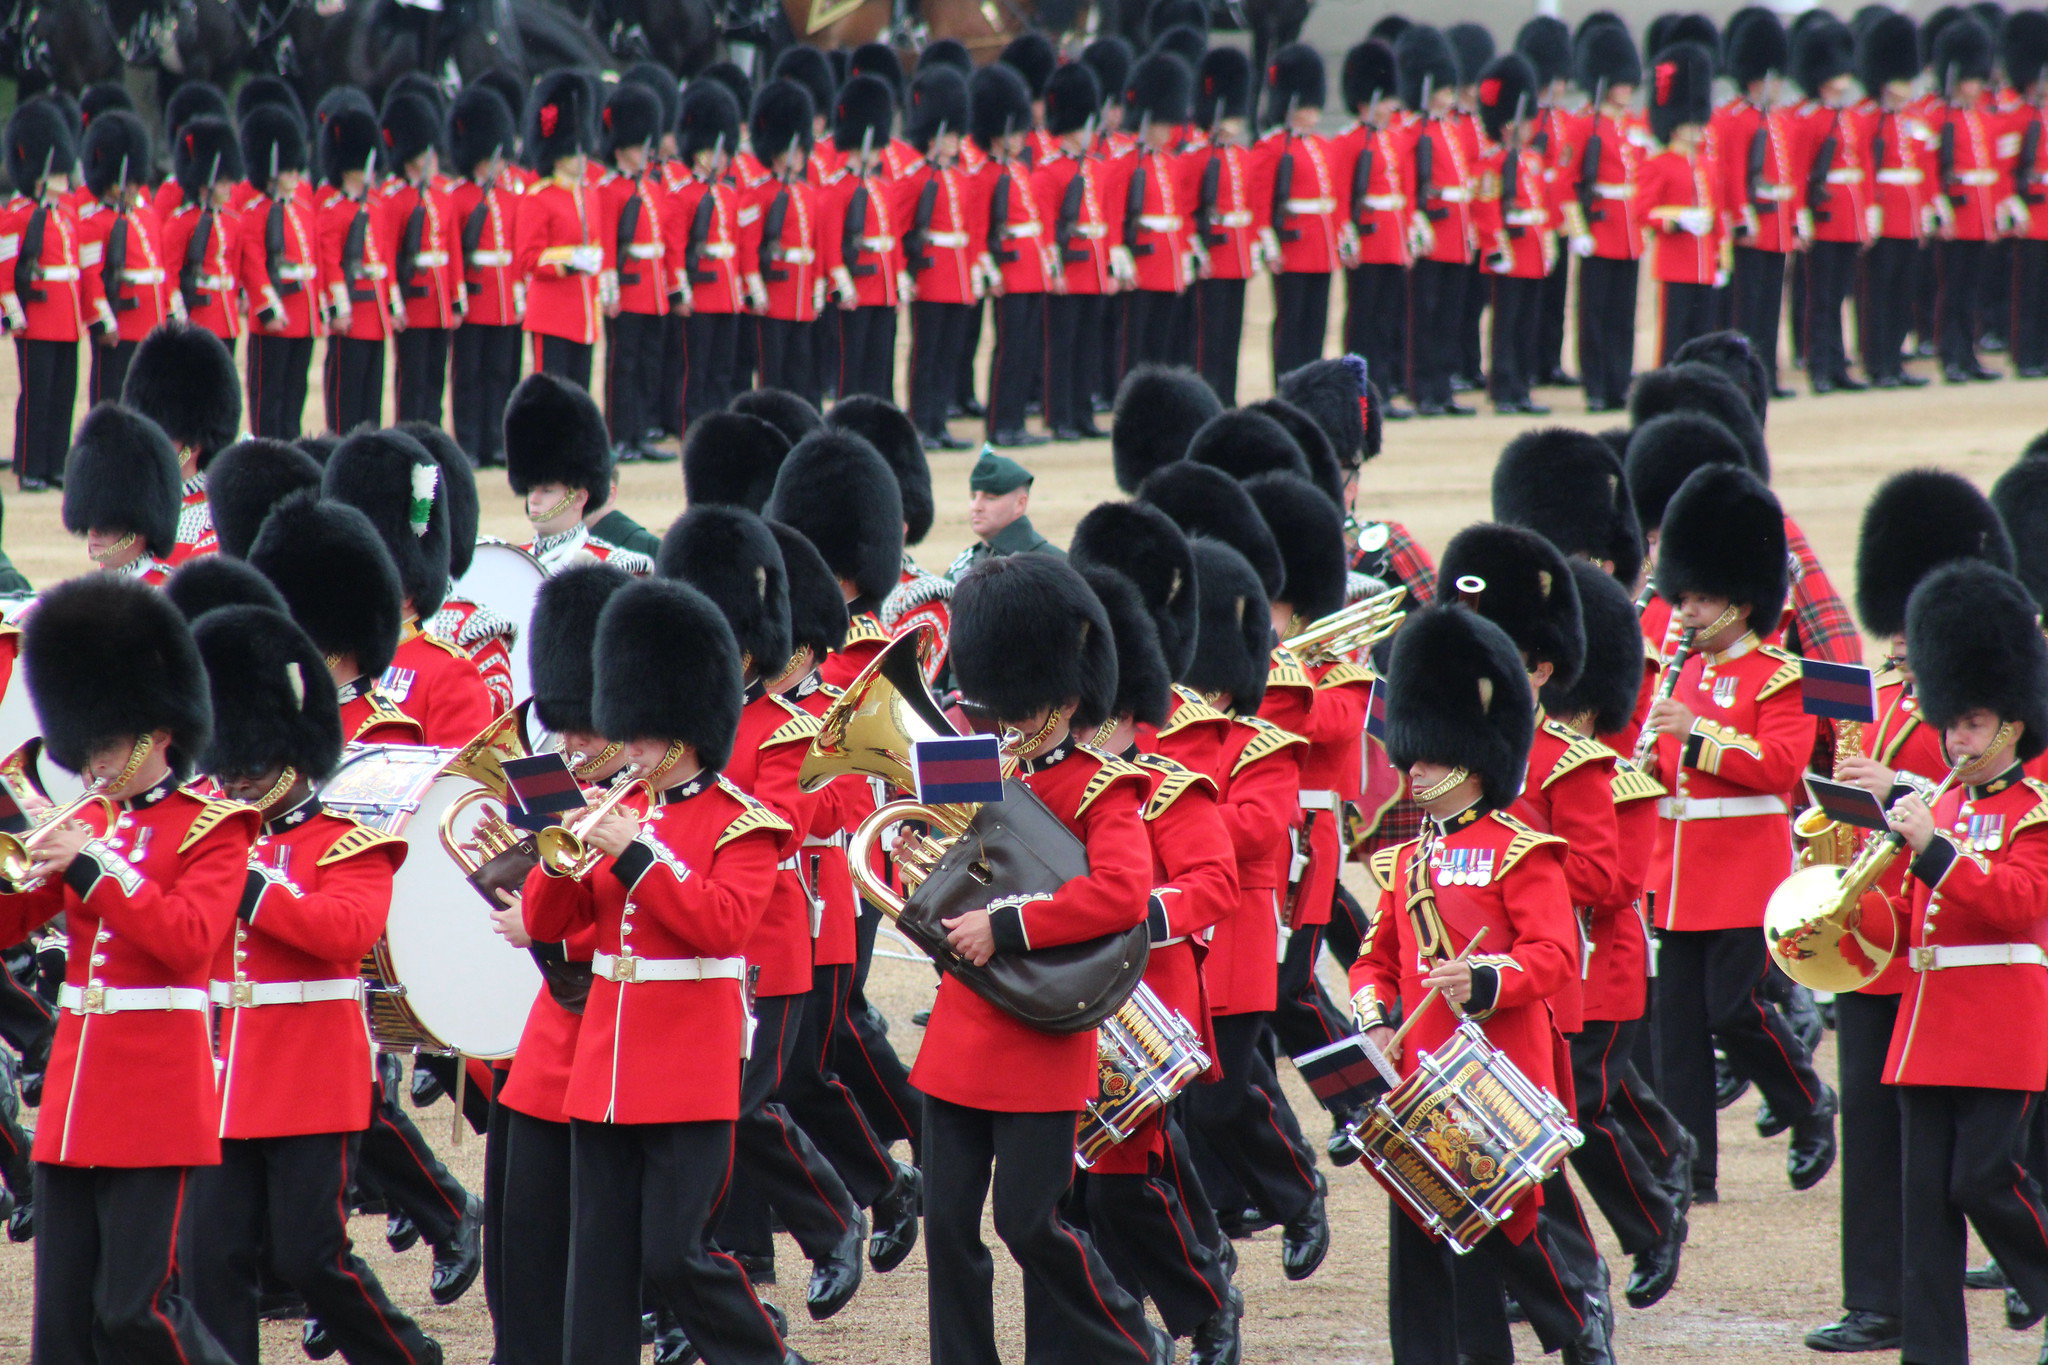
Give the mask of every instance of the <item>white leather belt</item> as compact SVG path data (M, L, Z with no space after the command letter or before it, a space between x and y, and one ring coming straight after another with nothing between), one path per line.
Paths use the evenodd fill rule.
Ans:
M925 239L929 245L947 248L961 248L968 244L967 233L949 230L946 232L928 232Z
M636 243L629 244L627 254L629 259L640 260L653 260L662 258L666 253L666 248L658 243Z
M844 847L846 836L843 831L827 837L821 837L813 835L805 835L802 841L802 846L807 848L818 847Z
M1470 201L1472 197L1472 192L1470 188L1465 186L1453 186L1439 189L1433 192L1433 197L1445 203L1465 203Z
M895 241L894 237L884 236L865 236L858 239L861 247L865 250L879 254L885 254L891 250Z
M237 283L234 276L201 275L196 277L195 284L200 289L213 292L219 292L233 289Z
M1333 212L1336 206L1333 199L1325 197L1312 199L1290 199L1283 202L1286 213L1300 215L1319 215Z
M414 261L416 268L434 268L445 266L449 260L446 252L436 251L423 251L415 254Z
M310 981L282 982L214 981L210 983L210 998L215 1005L234 1009L283 1004L305 1004L362 999L363 983L359 977Z
M735 255L735 247L733 243L727 242L707 243L699 249L698 254L701 259L728 259Z
M600 952L593 955L592 966L596 975L620 984L674 981L742 980L747 962L743 957L710 958L654 959L625 955L616 956Z
M1180 935L1157 941L1149 945L1154 949L1181 944L1189 941L1187 935Z
M1766 183L1757 187L1757 198L1769 201L1789 201L1793 196L1793 190L1792 186Z
M1335 813L1339 806L1339 798L1335 790L1299 790L1297 794L1299 807L1303 810L1319 810Z
M1070 236L1090 240L1096 240L1105 237L1107 233L1107 225L1103 223L1084 222L1074 224L1070 231Z
M1237 228L1251 226L1254 221L1254 215L1246 210L1239 210L1218 215L1213 221L1222 227Z
M1828 184L1859 184L1864 181L1865 173L1861 167L1830 170L1825 178Z
M1956 182L1965 186L1982 187L1998 184L1999 172L1995 170L1979 169L1957 171L1953 177Z
M470 265L478 268L509 267L513 262L513 254L508 250L481 250L470 253L469 260Z
M1155 215L1141 215L1138 221L1141 228L1152 232L1167 233L1179 231L1182 225L1182 219L1177 215Z
M45 267L37 267L34 272L34 277L41 281L62 282L77 281L80 276L80 267L76 265L60 265Z
M1659 816L1679 820L1705 820L1781 814L1790 813L1783 797L1756 795L1739 797L1711 798L1667 797L1658 799Z
M796 854L781 860L777 865L778 870L798 871L800 867L800 859Z
M122 282L134 284L157 284L163 282L166 274L162 268L147 268L120 271Z
M1382 212L1396 212L1406 207L1407 201L1405 194L1389 194L1387 195L1367 195L1362 203L1368 210Z
M781 249L771 259L777 262L804 265L812 263L815 259L815 250L807 247Z
M1547 220L1547 211L1540 209L1524 209L1510 212L1504 215L1504 221L1511 226L1542 226Z
M1875 177L1878 183L1894 185L1918 185L1924 182L1924 172L1918 168L1907 167L1878 170Z
M1002 235L1006 238L1035 238L1042 234L1042 224L1036 221L1004 224L1002 228Z
M79 987L65 982L59 989L58 1004L60 1008L79 1014L102 1014L141 1011L202 1011L207 1008L208 996L206 991L196 988L172 987L153 988Z
M1961 967L2019 965L2048 966L2048 951L2033 943L2018 944L1993 944L1954 946L1915 947L1910 950L1909 964L1913 971L1922 972Z
M1634 184L1602 182L1596 182L1593 189L1594 197L1606 199L1629 199L1634 197L1636 191Z
M314 278L316 272L313 266L300 263L286 262L280 264L277 269L277 277L284 280L303 282Z

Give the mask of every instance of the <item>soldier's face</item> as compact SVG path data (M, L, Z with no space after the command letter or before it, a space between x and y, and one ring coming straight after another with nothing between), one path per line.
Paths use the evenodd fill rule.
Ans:
M587 490L572 490L560 482L533 485L526 497L526 512L536 530L544 533L557 532L573 526L582 516L588 500Z
M279 764L256 773L232 776L216 775L216 780L224 793L229 799L247 804L253 804L271 790L283 773L283 765Z
M1944 730L1944 742L1951 763L1988 756L1995 746L2004 747L2000 741L2001 717L1987 709L1979 708L1968 712L1951 722ZM2014 721L2011 725L2010 739L2016 743L2025 728L2022 722Z
M1006 494L972 493L970 499L970 527L977 536L985 539L998 533L1023 515L1029 499L1029 488L1025 487Z
M92 528L87 531L85 538L87 552L94 564L103 571L123 567L140 557L146 548L141 538L126 531L106 528Z

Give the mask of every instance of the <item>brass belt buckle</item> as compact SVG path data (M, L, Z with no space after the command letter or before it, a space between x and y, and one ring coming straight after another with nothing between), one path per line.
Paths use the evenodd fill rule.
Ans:
M626 954L615 957L611 977L615 983L628 984L637 984L639 980L639 968L641 959L636 956Z
M1912 970L1923 972L1935 969L1937 949L1931 946L1917 946L1911 949L1910 964Z
M254 983L246 981L238 980L231 984L228 1004L230 1008L246 1008L254 1006Z
M89 1014L107 1013L106 987L95 984L84 988L82 999L82 1012Z

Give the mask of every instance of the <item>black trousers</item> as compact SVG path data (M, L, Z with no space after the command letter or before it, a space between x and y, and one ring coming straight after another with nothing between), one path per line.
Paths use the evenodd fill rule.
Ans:
M685 318L670 312L663 317L661 351L657 370L658 390L654 403L654 415L657 424L667 435L680 436L685 428L685 359L687 351L687 331Z
M739 1119L734 1126L737 1164L813 1262L835 1250L859 1215L843 1181L776 1097L797 1053L805 996L760 996L753 1005L757 1023L752 1052L742 1071Z
M1937 243L1938 294L1936 328L1938 350L1944 369L1975 370L1979 365L1976 346L1980 324L1979 299L1988 243L1980 241L1951 240Z
M1638 262L1593 256L1581 258L1579 265L1578 353L1582 382L1589 405L1618 409L1626 404L1632 376L1639 269Z
M1412 403L1432 405L1448 404L1453 397L1452 379L1459 362L1459 327L1463 316L1464 290L1469 271L1461 264L1419 258L1408 271L1408 392Z
M248 415L254 435L288 441L300 437L314 340L310 337L280 337L252 331L247 370Z
M651 429L662 425L654 403L659 395L659 375L664 315L624 312L607 321L607 363L605 405L609 432L614 446L639 447Z
M1763 360L1773 388L1778 384L1778 339L1782 324L1787 255L1738 245L1733 251L1733 269L1730 284L1731 303L1730 324L1747 337L1759 358Z
M88 379L88 405L120 401L129 367L139 342L120 340L109 348L87 338L91 357Z
M1106 297L1098 294L1050 294L1045 296L1045 364L1044 409L1047 426L1054 430L1075 430L1093 422L1092 395L1095 377L1100 367Z
M897 317L895 308L876 305L847 310L835 309L831 316L839 339L836 390L839 397L866 394L895 402L894 364Z
M1879 238L1865 252L1859 297L1858 332L1865 372L1873 380L1900 375L1905 342L1913 321L1913 280L1919 247L1910 239Z
M857 925L857 961L851 970L851 984L843 1007L832 1021L831 1054L833 1070L852 1088L872 1130L885 1144L906 1139L912 1144L913 1164L918 1164L921 1151L922 1095L909 1085L908 1072L889 1041L883 1025L865 997L863 983L870 964L881 912L863 905Z
M757 316L753 321L758 345L760 386L785 389L805 397L815 405L818 397L812 371L809 323Z
M1555 266L1545 278L1539 314L1539 326L1537 383L1546 383L1563 373L1563 346L1572 256L1568 250L1560 250Z
M1174 336L1174 322L1179 296L1173 293L1151 290L1131 290L1122 295L1123 328L1121 374L1127 374L1131 369L1144 364L1172 365L1177 348L1177 340Z
M1461 1365L1512 1365L1515 1353L1504 1293L1507 1281L1499 1263L1477 1247L1472 1254L1450 1258L1456 1310L1456 1341ZM1546 1255L1555 1259L1556 1278L1566 1286L1577 1285L1586 1294L1573 1302L1586 1303L1600 1285L1605 1269L1573 1187L1560 1167L1543 1184L1537 1237L1546 1243ZM1560 1319L1561 1328L1570 1320Z
M1677 1215L1669 1196L1656 1180L1645 1155L1615 1112L1617 1097L1628 1071L1639 1021L1586 1021L1580 1033L1569 1038L1578 1124L1586 1140L1571 1155L1571 1166L1615 1233L1625 1254L1635 1255L1661 1240Z
M1106 1259L1115 1269L1124 1288L1136 1298L1151 1298L1169 1332L1176 1337L1189 1337L1225 1303L1231 1285L1215 1244L1203 1241L1192 1226L1177 1189L1163 1169L1149 1174L1088 1174L1083 1181L1090 1228Z
M1813 243L1806 256L1805 275L1807 282L1805 303L1806 365L1810 378L1838 380L1847 378L1848 358L1843 332L1843 307L1855 277L1859 248L1855 243L1825 241Z
M2027 239L2011 242L2012 274L2009 342L2015 368L2024 371L2038 371L2048 368L2048 240Z
M187 1167L82 1168L36 1164L37 1225L34 1252L32 1358L48 1365L80 1365L117 1360L142 1365L232 1365L232 1358L179 1289L178 1229L182 1220L195 1215Z
M381 1085L372 1109L370 1126L363 1135L359 1161L361 1170L382 1191L388 1202L414 1221L429 1244L440 1248L455 1239L469 1196L396 1101Z
M1962 1365L1970 1359L1965 1308L1966 1221L1998 1262L2009 1284L2031 1304L2048 1303L2048 1217L2036 1178L2023 1167L2040 1094L2034 1092L1906 1085L1897 1090L1904 1120L1904 1188L1903 1359L1918 1365Z
M1608 1112L1610 1117L1631 1139L1640 1153L1661 1165L1668 1162L1684 1145L1687 1131L1665 1104L1642 1071L1641 1055L1646 1051L1654 1055L1655 1042L1647 1017L1631 1048L1636 1055L1627 1060Z
M1403 380L1403 340L1407 315L1407 268L1392 263L1360 265L1346 270L1346 310L1344 324L1344 347L1347 353L1362 355L1367 361L1369 378L1384 390L1391 384L1398 386Z
M353 1250L347 1231L349 1181L361 1136L359 1132L223 1141L221 1165L193 1169L189 1185L194 1215L181 1225L182 1283L196 1312L239 1365L258 1365L261 1285L267 1270L296 1290L352 1362L388 1362L392 1365L420 1365L432 1350L417 1323L393 1305L376 1277Z
M946 434L946 419L958 389L960 370L971 370L972 353L969 347L969 328L977 310L974 305L915 300L911 306L912 342L908 378L911 416L921 434L934 437Z
M1714 331L1714 291L1712 285L1660 282L1659 337L1660 364L1671 364L1677 351L1690 341Z
M852 964L813 967L813 986L799 1013L796 1042L776 1096L842 1181L856 1206L869 1208L894 1180L898 1169L884 1142L871 1128L857 1097L833 1067L833 1038L851 986Z
M1844 1309L1900 1316L1903 1243L1903 1125L1899 1089L1882 1083L1883 1068L1899 1006L1899 995L1856 992L1839 995L1835 1000L1840 1104L1841 1253Z
M563 1355L566 1289L569 1282L572 1203L572 1128L500 1107L505 1116L505 1192L500 1222L502 1303L495 1312L498 1365L560 1365Z
M338 336L329 336L323 366L323 390L328 430L341 436L366 423L372 427L382 426L385 344L383 340L367 340Z
M1239 279L1203 279L1194 285L1196 367L1227 408L1237 404L1238 361L1243 341L1243 314L1247 280Z
M1482 382L1484 376L1481 344L1482 316L1491 299L1491 292L1487 287L1487 278L1474 261L1465 265L1466 276L1463 297L1463 310L1458 333L1456 376L1476 386Z
M455 329L414 326L394 334L395 368L395 404L397 422L420 421L439 427L443 421L445 392L448 379L450 348Z
M1031 397L1032 375L1042 367L1045 343L1044 324L1045 293L1008 293L992 301L996 330L990 373L986 420L989 436L1021 430L1025 424L1025 408Z
M451 405L456 441L476 465L501 465L503 461L503 411L520 378L520 328L516 325L489 325L466 322L455 331L452 346L453 370Z
M837 383L841 367L840 335L833 316L838 310L828 297L825 311L807 325L809 340L813 381L824 395L820 402L838 397Z
M1544 279L1494 275L1481 278L1490 283L1492 299L1491 370L1488 376L1489 397L1496 403L1519 403L1529 401L1533 384L1539 379L1539 325Z
M1207 1151L1230 1177L1235 1178L1264 1217L1279 1223L1291 1222L1307 1211L1315 1194L1314 1162L1294 1115L1279 1095L1278 1083L1261 1084L1274 1074L1259 1043L1269 1017L1261 1012L1218 1016L1213 1021L1222 1080L1192 1087L1183 1092L1188 1122L1198 1138L1198 1153Z
M1062 1218L1059 1207L1073 1176L1074 1112L1004 1113L969 1108L926 1097L924 1119L929 1323L932 1365L999 1365L993 1318L993 1260L981 1237L982 1210L992 1200L994 1228L1041 1302L1039 1310L1027 1314L1027 1322L1057 1322L1060 1347L1092 1362L1146 1362L1149 1340L1141 1306L1116 1283L1091 1239ZM1037 1360L1051 1343L1026 1340L1026 1358Z
M709 1240L735 1156L733 1126L727 1123L613 1124L574 1120L571 1124L571 1224L563 1360L568 1365L637 1365L641 1358L642 1278L672 1311L691 1339L717 1365L781 1365L786 1351L776 1331L734 1258L714 1251Z
M1286 954L1279 965L1276 1008L1268 1022L1280 1050L1292 1058L1347 1037L1354 1031L1315 973L1326 925L1306 925L1295 930L1289 937Z
M975 400L975 360L980 348L985 319L984 300L978 300L964 307L968 309L962 346L953 375L952 405L970 411Z
M72 411L76 394L79 343L15 339L20 387L16 405L13 455L18 478L60 479L70 443Z
M1763 987L1768 967L1762 935L1753 927L1700 931L1658 931L1658 975L1655 979L1657 1044L1663 1099L1699 1143L1698 1180L1706 1184L1718 1173L1714 1054L1716 1044L1758 1085L1778 1117L1795 1122L1808 1118L1824 1090L1811 1058Z
M533 333L535 347L532 370L548 373L572 382L588 391L591 385L595 346L547 334Z
M1290 372L1322 357L1327 329L1331 279L1330 273L1284 272L1273 275L1275 315L1272 336L1272 358L1274 382Z
M1198 337L1197 286L1192 285L1175 296L1177 301L1171 327L1174 348L1170 361L1175 366L1198 370L1199 364Z
M1554 1351L1580 1335L1590 1308L1588 1291L1559 1245L1551 1220L1539 1219L1537 1228L1518 1246L1498 1230L1483 1238L1472 1252L1494 1274L1472 1276L1464 1287L1456 1283L1453 1252L1423 1231L1399 1206L1393 1206L1388 1293L1393 1354L1404 1365L1459 1365L1461 1307L1457 1301L1461 1288L1492 1293L1494 1304L1499 1302L1495 1279L1517 1298L1546 1352Z
M723 408L739 389L741 374L739 339L744 335L751 338L752 328L743 328L738 314L695 312L682 321L685 334L682 411L684 425L707 413Z

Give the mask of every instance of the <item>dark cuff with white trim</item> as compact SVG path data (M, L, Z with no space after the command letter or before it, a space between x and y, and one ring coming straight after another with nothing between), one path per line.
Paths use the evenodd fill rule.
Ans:
M1019 953L1029 951L1030 945L1023 918L1023 905L1009 904L988 910L992 935L997 953Z
M1937 888L1952 868L1959 855L1958 848L1948 839L1938 834L1924 850L1915 856L1909 868L1914 878L1930 888Z
M612 863L610 868L614 876L630 891L654 864L655 856L652 849L636 838Z
M1488 964L1473 964L1470 968L1472 977L1471 996L1465 1007L1465 1015L1482 1021L1493 1012L1498 1002L1500 980L1498 968Z
M1163 898L1156 892L1148 897L1147 924L1150 943L1159 944L1172 936L1171 928Z

